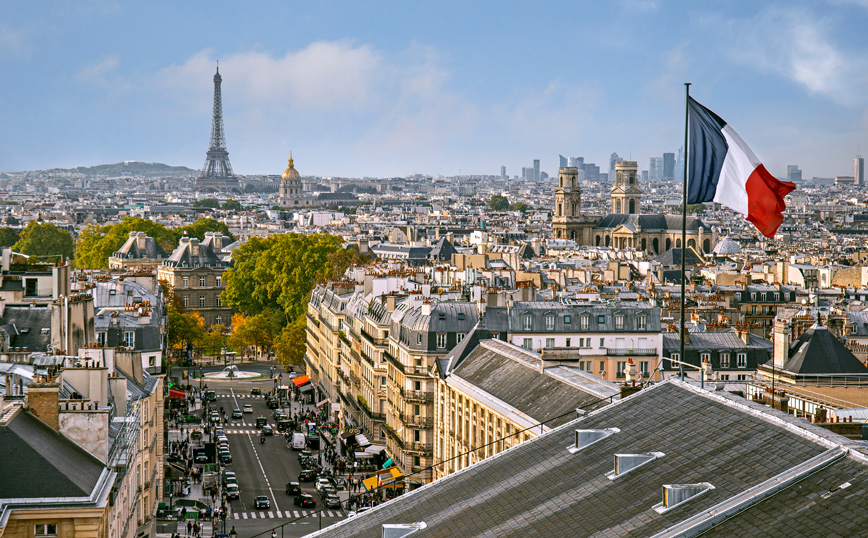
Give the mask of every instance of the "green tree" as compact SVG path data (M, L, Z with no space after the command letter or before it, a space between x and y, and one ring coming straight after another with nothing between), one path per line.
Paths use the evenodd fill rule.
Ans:
M185 313L178 310L172 302L168 302L168 318L167 322L168 340L168 344L170 348L176 351L183 351L188 343L198 347L205 337L206 332L204 326L204 320L198 312Z
M293 233L269 236L265 238L253 237L233 252L234 266L226 271L224 278L227 287L221 296L226 304L248 315L256 315L268 309L277 309L283 313L288 323L302 315L306 307L306 297L318 281L327 278L335 272L335 267L344 263L346 259L330 261L329 255L342 251L342 238L325 234L302 235Z
M230 242L235 240L226 224L215 220L211 218L201 217L191 224L174 229L177 236L176 241L186 232L189 237L195 237L202 241L205 237L205 232L219 232L230 238Z
M11 246L15 244L19 239L20 235L17 231L12 228L8 227L0 228L0 246Z
M242 207L241 203L234 199L230 199L222 204L221 209L224 210L228 210L241 211Z
M161 224L150 220L132 217L127 217L120 223L102 226L90 225L81 232L76 242L76 251L75 264L77 268L88 268L92 269L108 267L108 258L126 242L130 232L143 232L154 239L164 251L171 252L177 245L178 235Z
M274 343L274 347L276 358L281 362L286 370L291 366L299 367L304 365L303 357L305 353L306 325L307 317L301 316L293 322L285 327L279 334Z
M516 202L511 205L510 209L513 211L518 211L522 213L525 213L528 209L527 205L522 202Z
M493 211L503 211L509 208L509 200L504 196L498 194L494 194L491 198L489 202L489 208Z
M206 331L203 330L198 346L201 352L205 355L219 355L226 341L226 338L224 334L225 326L214 324Z
M39 223L31 220L20 235L19 239L11 248L16 252L38 257L58 255L66 259L71 259L73 251L73 239L69 232L58 228L52 224L45 222Z
M220 208L220 204L218 200L214 198L208 198L200 200L193 203L192 207L196 208L200 207L207 208L218 209Z

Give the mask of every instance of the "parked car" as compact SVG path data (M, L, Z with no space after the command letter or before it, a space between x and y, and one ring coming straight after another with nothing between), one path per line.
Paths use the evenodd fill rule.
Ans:
M239 409L234 409L232 412L232 418L234 419L238 419L242 418L243 415L241 410Z
M236 499L240 498L240 490L237 485L238 484L234 484L225 488L228 499Z
M200 452L196 455L195 459L195 463L207 463L208 461L208 457L204 452Z
M288 495L295 496L300 495L302 492L299 482L289 482L286 486L286 492Z
M261 392L260 388L252 388L251 391L251 395L260 395L261 393Z
M298 482L310 482L316 480L318 472L315 470L307 469L300 472L298 476Z
M216 428L214 432L215 436L219 438L224 436L224 430L221 428Z
M317 478L315 485L316 490L321 492L323 487L331 487L331 484L329 480L325 478Z
M328 495L337 495L337 491L335 490L333 486L329 485L325 486L320 489L321 497L324 498Z
M235 472L231 471L224 471L223 480L224 487L230 480L234 482L236 481L236 476Z
M329 493L324 496L323 501L326 507L331 508L341 508L342 504L340 498L334 493Z
M266 509L270 508L270 502L267 496L257 496L254 503L256 509L262 508Z
M231 454L228 449L221 449L219 455L219 456L221 460L224 464L230 464L232 463L232 459Z
M311 494L303 493L295 497L294 502L295 506L305 507L309 507L313 508L316 507L316 501Z

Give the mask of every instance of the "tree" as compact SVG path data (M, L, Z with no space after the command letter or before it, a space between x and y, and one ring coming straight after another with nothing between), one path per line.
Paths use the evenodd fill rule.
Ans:
M12 228L8 227L0 228L0 246L11 246L15 244L19 239L20 235L17 231Z
M73 251L73 239L69 232L58 228L52 224L45 222L39 223L31 220L20 235L19 239L11 248L16 252L39 257L56 255L66 259L71 259Z
M191 224L174 229L177 236L176 241L186 232L187 236L197 238L202 242L205 237L205 232L219 232L228 237L231 242L235 240L230 232L228 227L225 223L217 221L211 218L201 217Z
M245 316L241 314L234 314L232 320L232 333L229 338L228 342L234 350L243 352L249 348L256 350L267 351L273 346L274 335L280 332L281 324L275 328L270 310L253 316ZM285 322L280 315L277 322L282 323Z
M225 328L222 324L220 325L214 324L207 331L203 331L198 346L201 351L204 355L220 355L225 344L226 338L224 334Z
M234 199L230 199L222 204L221 209L224 210L228 210L241 211L242 207L241 203Z
M127 217L120 223L102 226L90 225L81 232L76 242L76 251L75 264L77 268L108 268L108 258L127 241L130 232L142 232L153 238L165 252L171 252L177 246L178 238L176 233L161 224L150 220L132 217Z
M509 208L509 200L504 196L498 194L494 194L490 199L489 204L489 208L493 211L503 211Z
M207 198L205 199L199 200L193 203L192 207L196 208L200 207L205 208L220 209L220 204L218 200L214 198Z
M525 213L528 209L527 205L522 202L516 202L511 205L510 209L513 211L517 211L523 213Z
M188 343L197 346L203 341L205 335L204 320L199 312L184 313L179 311L172 302L168 302L168 344L170 348L176 351L183 351Z
M304 316L300 316L292 323L286 326L281 332L275 341L274 348L277 360L281 362L285 369L289 369L290 366L303 366L304 362L303 358L305 353L306 325L307 318Z

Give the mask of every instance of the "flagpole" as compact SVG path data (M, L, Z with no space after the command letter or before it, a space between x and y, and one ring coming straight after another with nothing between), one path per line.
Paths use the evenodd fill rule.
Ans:
M689 157L688 142L689 91L689 87L692 83L685 83L685 122L684 155L682 206L681 262L681 286L680 309L680 350L679 361L685 361L685 337L687 329L685 322L686 292L686 269L685 271L686 257L687 193L688 185L688 161ZM683 382L684 376L684 370L683 365L680 365L680 377Z

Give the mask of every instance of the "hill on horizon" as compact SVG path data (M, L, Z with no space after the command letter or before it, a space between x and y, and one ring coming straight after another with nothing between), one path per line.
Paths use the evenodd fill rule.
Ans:
M150 163L135 161L124 161L119 163L98 165L87 167L78 167L70 169L62 169L58 168L46 170L44 172L69 172L80 173L89 176L102 176L113 177L127 175L156 176L164 176L169 175L184 176L198 173L198 171L182 166L172 166L160 163Z

